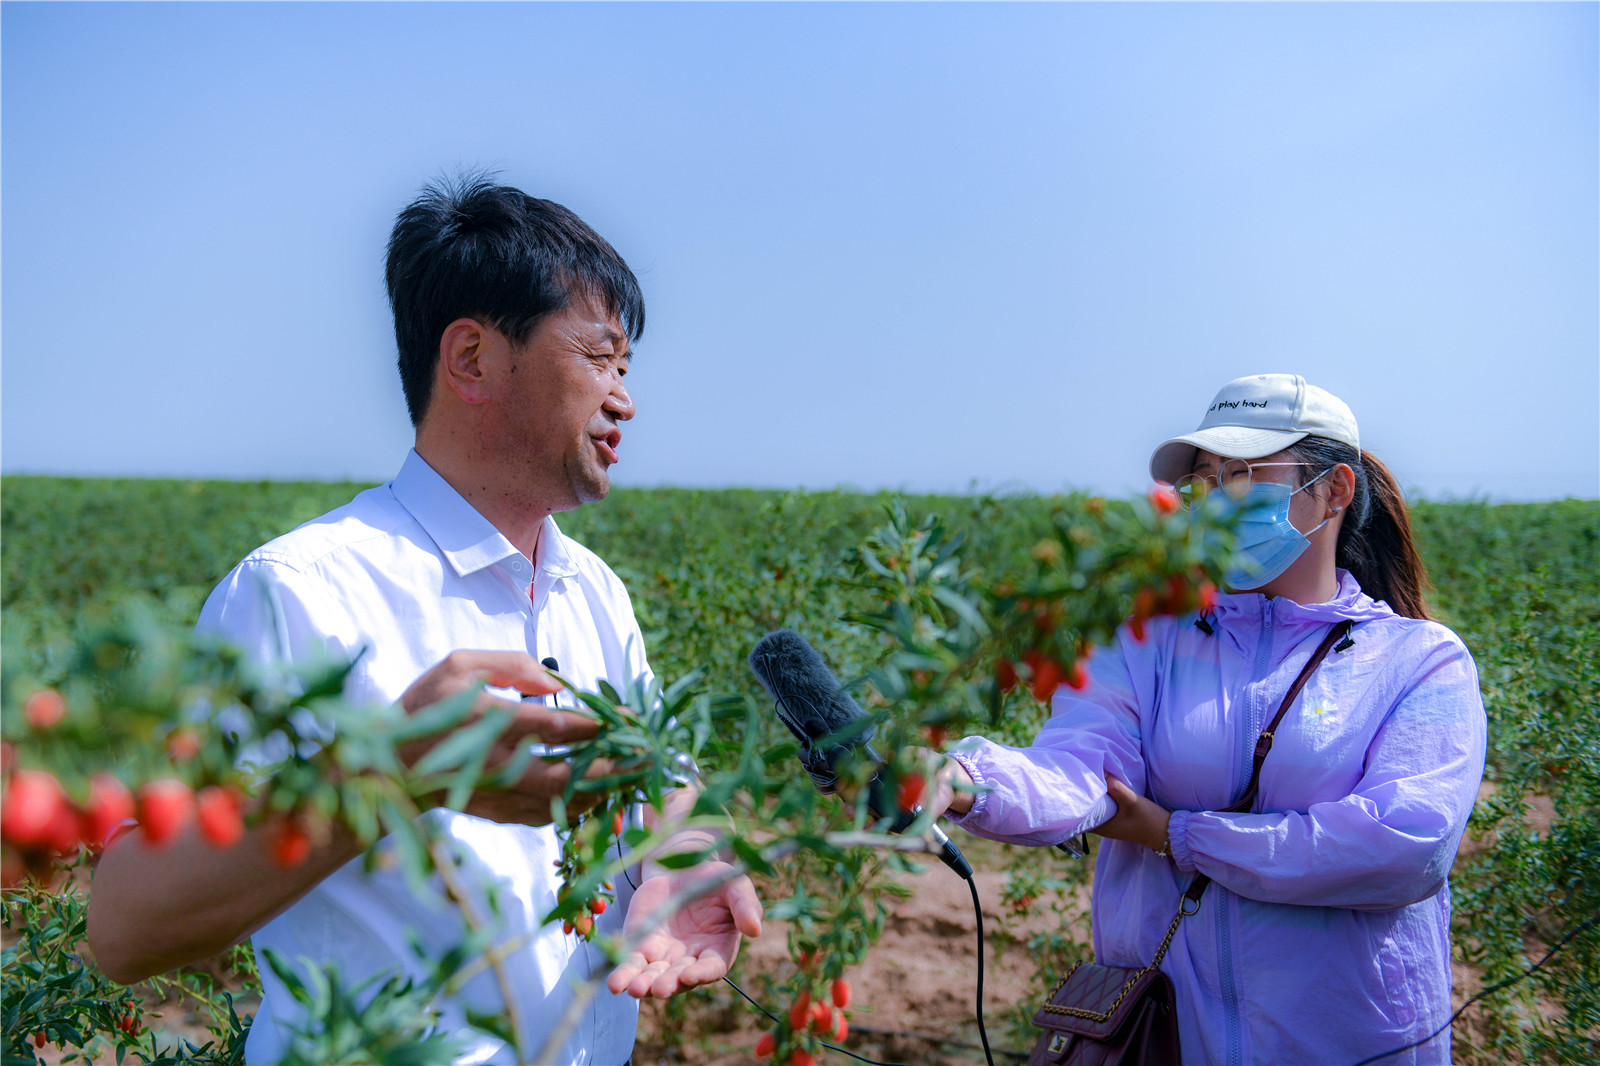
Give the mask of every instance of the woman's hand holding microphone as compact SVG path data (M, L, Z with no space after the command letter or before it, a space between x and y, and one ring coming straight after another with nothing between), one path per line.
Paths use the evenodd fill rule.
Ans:
M965 769L954 758L927 748L920 747L913 749L921 763L929 769L929 786L924 806L942 817L950 814L959 815L968 813L972 808L974 782ZM957 791L958 785L966 791Z
M1117 777L1106 774L1107 792L1117 807L1117 812L1108 820L1090 831L1108 839L1123 840L1143 845L1160 854L1167 854L1170 812L1156 803L1136 793ZM952 757L920 747L917 751L925 764L933 768L927 806L942 816L949 814L962 815L972 810L974 781L964 767Z

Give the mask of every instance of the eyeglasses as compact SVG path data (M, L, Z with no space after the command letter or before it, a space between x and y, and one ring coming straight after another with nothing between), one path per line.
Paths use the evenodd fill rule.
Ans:
M1253 472L1255 468L1288 466L1299 467L1309 465L1302 462L1251 463L1241 459L1230 459L1225 461L1214 475L1186 474L1174 484L1180 505L1186 511L1196 510L1202 506L1206 496L1212 488L1218 488L1231 499L1238 500L1245 496L1253 482Z

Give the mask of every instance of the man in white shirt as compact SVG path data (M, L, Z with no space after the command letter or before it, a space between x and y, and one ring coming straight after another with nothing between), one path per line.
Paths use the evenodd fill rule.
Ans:
M423 707L476 683L535 696L556 690L539 660L555 659L562 674L586 690L605 679L618 688L650 671L626 589L599 558L561 533L551 515L604 497L633 402L622 382L645 315L636 279L618 254L570 211L512 189L473 179L429 189L399 216L390 242L387 277L407 401L417 441L394 480L254 551L213 591L199 622L266 661L330 651L357 661L345 688L350 699ZM248 936L288 957L337 964L345 980L422 966L406 945L414 934L432 959L459 943L464 928L451 905L413 894L397 871L364 873L355 842L341 832L289 870L270 862L265 830L229 850L211 849L192 831L159 852L132 833L107 850L97 872L90 908L90 942L108 975L130 981L215 952ZM475 794L465 813L438 809L427 814L467 856L461 873L475 895L498 886L497 940L520 945L504 964L517 1015L537 1048L571 1001L575 983L604 964L586 942L538 920L554 906L559 842L550 821L550 800L568 781L565 765L536 760L515 788ZM559 1052L559 1062L618 1064L630 1056L638 1009L634 997L665 995L721 977L737 951L740 935L760 934L760 905L747 878L736 878L672 917L611 975ZM466 1011L507 1012L500 981L483 972L443 1005L442 1026L468 1044L459 1062L514 1062L514 1049L465 1026ZM620 880L618 904L599 919L602 932L633 926L683 886L727 868L712 861L679 873L646 866L637 892ZM301 1016L291 997L263 965L264 1001L246 1045L249 1062L276 1062ZM556 744L594 734L588 719L527 702L504 740L505 752L534 739ZM693 801L682 791L669 798L667 818Z

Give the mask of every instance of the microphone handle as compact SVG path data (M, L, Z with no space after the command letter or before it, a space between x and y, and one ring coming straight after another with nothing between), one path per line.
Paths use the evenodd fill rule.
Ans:
M937 824L932 824L925 832L939 847L938 856L942 862L964 880L971 880L974 871L959 848ZM895 807L895 816L889 831L895 834L902 834L924 812L920 803L908 811ZM886 815L880 803L881 796L878 787L878 781L876 777L869 784L868 808L874 816L881 819Z
M879 773L875 773L867 785L868 795L867 800L869 809L875 818L881 819L892 813L894 819L889 831L896 834L903 833L912 823L921 811L920 804L909 811L901 809ZM881 766L882 761L868 745L866 752L873 761Z
M973 869L957 846L937 825L932 825L929 832L940 845L939 857L943 863L964 880L971 881L973 876Z

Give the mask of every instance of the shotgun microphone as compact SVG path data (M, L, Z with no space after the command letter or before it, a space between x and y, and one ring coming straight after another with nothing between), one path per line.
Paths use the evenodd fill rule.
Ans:
M802 636L790 630L777 630L760 640L748 658L750 667L775 704L778 716L800 743L800 761L820 793L833 794L838 782L837 767L839 758L855 748L880 767L883 760L871 745L873 730L864 712L844 690L819 654ZM877 819L893 814L892 833L903 833L923 810L919 805L908 811L901 811L877 772L868 784L868 807ZM927 830L939 847L939 859L965 880L972 880L972 869L958 848L936 824Z

